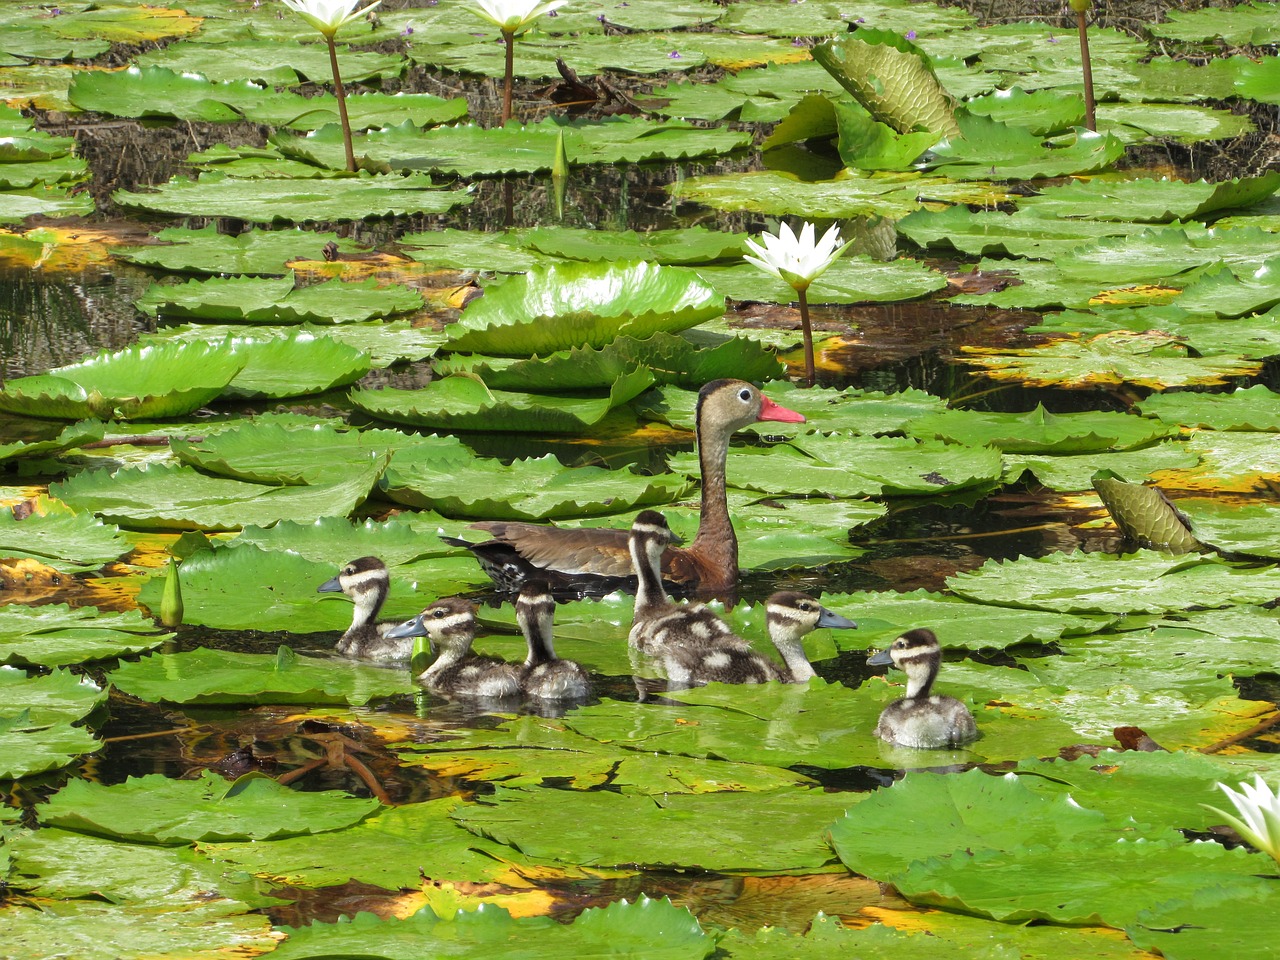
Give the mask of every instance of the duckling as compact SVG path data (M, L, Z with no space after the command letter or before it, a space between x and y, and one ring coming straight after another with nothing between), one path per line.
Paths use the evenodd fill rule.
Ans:
M392 628L387 634L388 638L397 639L426 636L438 652L434 661L418 678L433 692L452 697L472 697L499 698L517 695L520 691L520 668L499 659L470 653L476 629L475 607L470 601L456 597L440 599L412 619Z
M907 674L907 694L889 705L882 711L874 734L892 744L923 749L938 749L959 746L979 737L974 717L965 705L955 698L930 694L943 656L935 634L929 629L920 628L911 630L897 638L890 647L868 658L868 665L893 665Z
M803 683L817 675L804 652L802 638L817 627L856 628L856 623L825 608L814 598L796 591L779 591L766 600L767 625L770 638L784 660L781 666L750 649L744 650L733 644L724 645L713 642L696 647L676 644L664 650L662 656L668 678L671 682L699 685L714 682L741 684L770 682Z
M726 623L707 607L699 603L675 604L667 595L660 575L662 554L666 548L682 541L671 531L663 514L652 510L640 511L633 522L628 543L637 580L634 620L628 637L630 646L643 653L654 655L670 644L678 643L694 647L714 642L727 646L735 645L749 652L749 644L735 635Z
M335 646L338 655L382 661L405 660L410 659L413 641L389 639L388 634L393 624L377 624L376 619L388 596L390 581L388 569L378 557L366 556L352 561L344 566L337 575L319 586L317 592L341 592L354 601L352 622Z
M555 602L545 581L535 580L524 583L515 604L516 618L528 644L528 655L522 671L521 686L527 696L549 700L584 699L590 695L590 681L587 673L577 662L558 658L554 652L553 639L553 626Z

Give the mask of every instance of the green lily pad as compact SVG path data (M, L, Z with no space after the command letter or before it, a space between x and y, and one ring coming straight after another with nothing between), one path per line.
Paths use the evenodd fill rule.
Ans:
M447 228L427 233L410 233L401 237L399 243L405 248L403 252L414 260L441 269L490 271L502 273L523 273L535 267L545 266L555 261L524 248L521 231L509 231L486 233Z
M32 607L19 604L10 604L0 608L0 662L26 665L61 666L108 658L151 649L172 638L173 634L157 632L154 624L136 611L113 613L101 612L92 607L71 608L64 604L51 604Z
M1277 896L1273 883L1261 880L1251 886L1225 885L1216 888L1206 886L1176 900L1155 905L1141 911L1126 927L1126 935L1138 946L1158 952L1169 960L1191 960L1195 958L1229 956L1245 960L1266 960L1270 940L1277 932L1275 908Z
M150 347L133 347L113 353L104 352L83 362L54 369L47 374L8 380L0 394L0 409L30 416L83 419L88 417L135 419L177 417L189 414L218 396L244 367L247 359L224 346L174 344Z
M19 440L8 443L0 443L0 462L22 458L59 453L101 440L104 435L104 425L98 420L86 420L66 426L54 437L44 440L23 441Z
M451 518L539 520L619 513L670 502L681 496L689 486L685 478L672 475L646 476L592 466L565 468L551 455L540 458L514 461L508 465L494 459L477 459L465 464L397 456L385 478L383 492L396 502L420 508L426 507Z
M235 540L236 545L251 544L269 552L289 551L306 559L339 567L354 557L374 555L380 557L391 568L425 559L459 555L459 548L446 545L437 536L446 525L450 533L463 531L461 525L453 524L436 514L405 511L380 522L372 520L353 522L340 518L322 518L306 523L287 521L267 527L246 527Z
M342 254L351 254L360 251L355 244L332 233L320 233L298 229L247 231L236 236L218 233L215 225L200 229L170 228L158 232L154 238L164 244L114 248L112 255L127 262L174 271L199 274L282 275L288 271L288 264L298 261L323 261L326 244L335 243Z
M1107 236L1123 236L1150 228L1150 224L1143 224L1085 219L1060 219L1041 216L1032 210L1019 209L1011 213L995 211L972 211L958 204L939 211L917 210L895 224L899 232L921 246L950 247L972 255L987 256L1006 256L1053 260L1088 241Z
M1280 281L1276 281L1275 274L1280 267L1280 257L1273 257L1260 263L1227 265L1200 275L1186 285L1177 301L1178 305L1191 312L1213 314L1222 317L1241 317L1247 314L1268 310L1280 303Z
M276 655L249 654L200 648L185 653L152 655L123 665L110 673L110 682L121 691L148 701L190 704L364 704L371 700L406 694L417 689L405 673L362 664L297 656L286 646ZM190 810L191 797L176 803L182 810ZM213 834L192 834L188 839L214 838ZM351 823L370 813L370 807L362 807L362 812ZM286 827L273 835L282 836L293 832Z
M614 408L633 399L653 383L653 376L646 368L638 367L618 378L606 396L598 398L490 391L483 383L465 376L455 376L436 381L423 390L353 390L350 396L353 405L371 416L388 421L433 429L497 431L525 431L543 433L576 433L590 430Z
M87 729L74 725L106 700L107 692L86 679L79 678L65 670L57 670L48 675L28 678L24 670L0 666L0 688L3 692L4 707L0 715L0 779L13 780L59 768L73 761L77 756L98 750L103 745Z
M993 483L1000 474L1000 456L996 450L892 437L848 437L809 435L787 444L766 448L734 449L729 453L727 475L734 486L767 494L854 497L877 495L922 495L949 494L970 487ZM669 459L670 470L697 476L696 458L682 453Z
M1261 431L1280 432L1280 395L1259 384L1246 388L1238 388L1231 393L1219 394L1184 392L1154 394L1135 405L1142 416L1153 416L1166 423L1192 428L1205 428L1217 430Z
M466 191L444 190L427 175L363 175L351 178L300 181L286 180L243 180L208 171L196 181L177 179L155 187L152 193L138 193L118 189L111 198L124 208L183 216L220 216L230 207L244 220L263 223L286 222L349 221L371 217L422 214L442 214L473 199Z
M1054 414L1038 406L1026 414L994 413L965 410L949 410L911 421L907 426L908 434L925 439L939 439L976 446L990 444L1007 453L1072 454L1125 450L1148 445L1177 433L1171 429L1151 429L1143 418L1103 411Z
M994 379L1018 381L1028 386L1055 386L1072 388L1129 384L1161 390L1169 387L1223 384L1230 378L1256 374L1261 368L1261 362L1236 356L1191 357L1181 341L1160 333L1134 334L1124 331L1095 336L1086 340L1057 340L1043 346L1021 349L964 347L962 359Z
M99 687L87 677L78 677L69 670L57 669L47 675L28 678L25 671L11 667L0 667L0 686L4 691L5 715L11 717L21 712L27 712L29 722L36 724L73 723L87 716L107 699L107 691Z
M327 50L323 43L299 43L293 35L276 39L256 39L246 42L201 42L193 40L170 44L161 49L147 51L134 60L139 67L165 67L175 72L196 74L213 81L249 80L273 86L288 86L300 83L302 77L326 84L333 78ZM374 79L389 79L399 76L408 64L401 55L343 49L340 58L342 77L348 83ZM290 34L305 31L309 40L318 36L292 15L288 18Z
M1117 285L1171 280L1176 283L1179 274L1216 263L1242 266L1251 271L1266 259L1270 235L1261 230L1245 228L1225 231L1210 230L1195 222L1176 228L1169 227L1133 233L1123 237L1104 237L1076 248L1060 266L1064 275L1076 279L1092 280L1101 284Z
M1042 189L1038 195L1021 199L1018 206L1048 218L1088 218L1104 220L1158 222L1196 219L1226 209L1247 208L1273 195L1280 186L1280 173L1272 172L1258 177L1234 179L1217 183L1143 179L1125 180L1095 179Z
M230 397L283 398L318 393L352 384L367 374L372 364L362 351L328 336L302 332L292 332L282 337L255 335L235 338L231 343L232 349L248 361L226 390Z
M125 783L109 786L81 780L72 780L41 808L42 822L66 829L123 839L164 844L180 844L203 840L226 840L269 839L343 829L361 821L379 807L378 801L359 799L338 791L306 792L292 790L263 775L251 773L231 783L206 769L198 780L176 780L157 774L129 778Z
M634 904L622 899L602 908L588 908L570 924L561 924L544 915L514 920L502 907L486 906L472 913L459 911L452 920L439 920L431 909L423 909L407 919L382 920L369 913L359 913L350 921L284 929L289 938L272 952L280 954L279 960L356 953L363 957L402 960L445 953L460 958L488 956L520 943L520 952L532 960L569 956L616 955L620 957L644 957L656 960L701 960L716 951L717 936L707 934L686 908L675 908L669 901L641 897Z
M1209 42L1220 38L1233 46L1249 46L1276 43L1280 38L1280 30L1275 23L1274 11L1269 4L1254 2L1240 4L1217 12L1209 10L1170 10L1166 22L1151 25L1151 32L1156 36L1188 42Z
M423 298L414 290L401 286L382 287L373 278L360 282L345 282L337 279L296 289L292 277L269 279L241 277L191 281L179 286L154 284L136 304L143 312L168 319L191 319L230 323L290 324L296 323L335 324L360 322L418 310L423 306Z
M529 126L512 121L498 129L467 124L424 129L409 121L354 137L355 154L382 168L394 171L430 171L469 177L551 171L561 138L570 165L636 163L720 155L747 147L750 135L731 130L702 128L680 121L656 121L634 117L615 117L591 121L563 121L551 118ZM277 133L271 141L282 154L333 169L345 168L345 148L340 129L332 124L305 138Z
M483 297L472 301L449 329L449 350L513 356L543 355L567 348L586 345L600 348L621 334L641 338L658 331L674 333L723 314L723 298L689 269L638 262L625 264L581 263L557 265L511 278L487 288Z
M840 258L814 282L807 292L809 304L899 301L919 298L943 288L947 283L942 275L919 262L904 258L885 263L863 256ZM794 303L797 295L791 286L750 264L739 264L731 267L702 267L699 272L718 292L735 300Z
M714 346L702 345L700 335L682 336L659 332L642 340L621 336L596 350L588 345L529 359L509 359L472 355L456 355L434 363L435 370L444 376L461 373L477 376L488 386L496 390L551 392L607 387L636 366L648 367L657 383L676 383L694 390L712 380L727 377L757 381L775 379L784 371L775 353L752 339L737 337L712 342Z
M633 231L571 229L563 227L543 227L524 232L522 243L538 252L556 258L579 260L646 261L666 264L691 265L740 258L747 250L745 243L746 235L709 230L701 226L693 228L658 230L641 233Z
M266 550L250 543L197 552L183 563L180 571L186 623L235 630L274 630L294 633L341 632L351 624L351 603L341 596L317 595L316 588L353 557L368 555L355 543L334 558L309 559L287 550ZM389 620L404 620L422 610L423 599L413 578L422 577L424 589L455 592L483 578L470 557L442 558L438 557L412 566L392 561L392 588L382 616ZM141 589L138 601L153 610L160 610L164 579L155 575ZM424 554L440 547L437 536L422 532Z
M51 494L78 509L88 510L123 526L142 529L182 529L233 530L247 524L262 524L285 520L302 520L325 516L346 516L367 498L386 467L387 459L382 457L350 469L340 478L324 477L314 484L275 486L206 476L187 466L154 463L112 472L104 470L87 471L50 487Z
M77 573L95 570L129 552L132 547L119 534L118 529L88 515L76 512L56 502L42 498L37 503L35 512L22 519L16 519L12 508L0 508L0 555L13 558L29 558L66 573Z
M218 344L230 338L244 337L249 334L256 338L285 339L295 335L323 337L348 346L365 355L374 368L384 368L399 362L414 362L431 357L444 340L444 334L425 327L415 327L405 320L318 326L307 324L300 326L257 325L247 332L244 326L229 324L194 323L162 327L156 334L144 334L138 342L151 344L173 342Z
M1193 532L1198 540L1225 552L1280 560L1280 509L1269 503L1244 504L1223 502L1215 498L1180 498L1175 505L1191 522Z
M987 180L1031 179L1094 172L1107 168L1124 154L1125 145L1114 136L1093 134L1087 131L1061 142L1045 143L1042 138L1021 127L1010 126L989 118L962 112L958 118L961 135L934 146L930 165L934 171L956 179Z
M1188 844L1175 834L1136 844L1098 813L1073 803L1065 791L1051 798L1033 794L1015 777L994 778L976 770L952 776L915 775L873 795L832 828L832 843L850 868L890 882L913 901L958 906L1008 922L1043 919L1064 923L1103 922L1119 926L1131 922L1139 911L1177 896L1220 886L1242 891L1257 887L1260 881L1250 875L1249 855L1207 842ZM933 822L947 823L947 829L910 838L887 824L911 820L921 808L928 809ZM900 841L891 858L885 857L885 840ZM1098 858L1105 858L1109 869L1097 870ZM1015 857L1020 868L1008 869Z
M1253 492L1266 482L1262 478L1273 475L1280 469L1280 451L1270 433L1198 431L1187 442L1188 451L1198 456L1198 463L1191 468L1163 471L1153 479L1166 489L1205 489L1224 492Z
M466 731L461 739L421 745L399 753L403 762L436 771L437 775L501 783L503 787L535 787L552 779L558 788L589 790L606 785L625 794L654 795L776 791L809 783L808 778L796 773L765 766L633 751L584 737L539 717L521 717L494 731Z
M1113 453L1108 452L1075 456L1020 454L1005 455L1004 481L1011 482L1018 480L1025 471L1030 471L1043 486L1060 491L1085 491L1091 489L1093 475L1104 469L1120 478L1133 483L1144 481L1163 471L1193 468L1201 458L1182 441L1170 440L1136 450Z
M1068 613L1153 613L1190 609L1194 607L1220 608L1242 603L1265 603L1280 595L1280 571L1273 567L1257 568L1231 563L1212 557L1176 556L1144 551L1123 556L1099 553L1057 553L1041 558L1025 558L1004 562L990 560L976 571L957 574L946 582L958 595L984 603Z
M1089 311L1064 311L1056 315L1043 317L1040 323L1028 328L1028 332L1087 337L1126 331L1137 333L1163 334L1174 338L1202 357L1224 355L1252 359L1264 359L1280 354L1280 307L1264 314L1225 320L1212 313L1192 313L1180 306L1180 299L1163 306L1097 307ZM1241 289L1230 280L1221 288L1232 297ZM1223 298L1214 298L1217 304L1225 306ZM1250 294L1248 302L1254 302Z
M484 803L458 808L453 818L477 834L511 846L530 856L585 865L607 866L627 864L694 867L711 870L771 871L822 867L832 856L818 830L823 818L843 810L848 797L798 787L768 794L731 792L634 796L601 791L568 791L539 788L516 790L501 787ZM574 825L572 830L552 836L546 829L548 821ZM768 808L770 828L766 836L759 831L759 809Z
M668 188L680 201L700 203L714 209L732 211L744 210L766 215L814 218L846 218L868 216L903 217L921 207L918 197L922 189L941 182L933 179L927 180L918 174L883 177L844 175L829 181L807 183L790 174L771 171L754 171L745 173L689 177Z

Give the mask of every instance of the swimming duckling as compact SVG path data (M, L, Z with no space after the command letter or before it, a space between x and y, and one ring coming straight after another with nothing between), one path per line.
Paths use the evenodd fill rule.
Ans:
M963 745L978 737L975 720L966 706L955 698L930 694L942 659L940 644L930 629L918 628L899 636L888 649L880 651L868 659L868 665L893 665L907 674L907 691L905 696L889 704L882 712L874 734L892 744L923 749L938 749Z
M814 598L796 591L779 591L766 600L766 617L769 635L784 660L782 666L748 648L744 650L734 644L723 645L712 642L695 647L676 643L662 652L662 657L668 678L671 682L698 685L714 682L741 684L769 682L775 680L787 683L803 683L817 675L803 649L803 637L817 627L856 628L856 623L825 608Z
M377 624L376 619L388 596L390 581L388 569L378 557L366 556L352 561L344 566L337 575L319 586L317 592L342 592L354 602L352 623L336 644L336 652L343 656L385 661L410 659L413 641L389 639L387 635L393 624Z
M682 541L671 531L663 514L652 510L640 511L633 522L628 543L637 580L637 588L633 624L629 634L629 645L641 652L655 655L668 645L678 643L694 647L715 642L721 645L736 645L749 652L749 644L737 637L725 622L711 610L700 603L676 604L667 596L660 574L662 554L667 547Z
M520 668L500 659L473 654L471 650L476 628L475 607L469 600L452 597L438 600L413 619L392 628L386 636L395 639L427 636L437 654L433 663L418 677L429 690L446 696L499 698L517 695L520 691Z
M516 618L528 645L528 655L522 670L521 686L526 695L542 699L555 700L583 699L590 695L590 681L587 673L577 662L558 658L554 652L553 639L553 626L555 602L545 581L533 580L524 584L515 603Z

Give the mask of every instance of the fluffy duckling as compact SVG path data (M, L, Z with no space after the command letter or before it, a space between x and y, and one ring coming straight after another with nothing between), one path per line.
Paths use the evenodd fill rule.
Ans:
M517 695L520 691L520 668L497 658L479 656L470 652L476 629L475 607L469 600L452 597L438 600L413 619L392 628L387 634L388 638L399 639L427 636L437 654L433 663L418 678L433 692L452 697L472 697L499 698Z
M524 583L515 604L517 621L528 645L528 655L522 670L521 687L527 696L549 700L563 700L584 699L590 695L590 683L588 674L576 661L557 658L553 644L553 627L555 602L545 581L534 580Z
M628 543L637 580L634 620L629 635L629 645L642 653L656 655L669 645L678 644L693 647L716 643L751 650L746 641L738 638L721 618L701 603L676 604L667 596L661 577L661 557L668 546L682 542L671 530L662 513L646 509L637 515L632 525Z
M377 617L388 596L390 581L388 569L378 557L366 556L352 561L344 566L337 575L319 586L317 592L342 592L354 602L352 623L336 644L336 652L342 656L384 661L409 659L412 649L412 640L396 640L387 636L393 624L377 624Z
M973 741L978 735L974 718L966 706L955 698L930 694L943 656L935 634L930 629L918 628L899 636L889 648L873 655L867 661L869 665L893 665L907 675L907 695L888 705L881 714L874 734L891 744L922 749L939 749L957 746Z
M691 685L701 685L712 682L741 684L777 681L788 683L803 683L817 675L803 649L803 637L818 627L856 628L856 623L823 607L816 599L797 591L779 591L766 601L766 619L770 638L784 660L782 666L748 648L744 649L735 644L720 644L713 641L696 647L676 643L662 652L663 662L669 681Z

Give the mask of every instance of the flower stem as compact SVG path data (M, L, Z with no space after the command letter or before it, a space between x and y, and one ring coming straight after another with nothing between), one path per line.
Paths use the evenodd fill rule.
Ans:
M503 37L505 44L505 64L503 98L501 121L503 125L512 117L512 95L514 64L514 34L503 31Z
M807 292L804 288L797 290L801 319L804 350L806 386L813 387L815 380L815 366L812 333L807 300Z
M1086 11L1081 10L1077 12L1077 21L1081 56L1086 113L1085 126L1091 131L1096 131L1095 97L1092 76L1090 53L1087 34Z
M335 95L337 99L346 156L347 171L356 172L356 163L354 154L351 129L345 99L345 91L341 80L334 37L330 35L326 37L330 58Z

